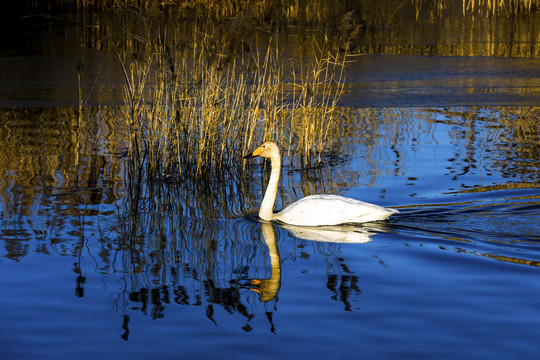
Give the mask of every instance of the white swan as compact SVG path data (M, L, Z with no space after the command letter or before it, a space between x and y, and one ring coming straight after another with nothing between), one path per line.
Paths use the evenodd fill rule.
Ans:
M292 225L311 226L334 225L349 223L362 223L386 219L393 214L398 213L396 209L391 209L349 198L336 195L314 195L305 197L290 205L278 213L272 212L277 193L281 166L281 157L279 147L273 141L267 141L245 157L265 157L271 159L271 175L259 212L259 218L268 221L276 220Z

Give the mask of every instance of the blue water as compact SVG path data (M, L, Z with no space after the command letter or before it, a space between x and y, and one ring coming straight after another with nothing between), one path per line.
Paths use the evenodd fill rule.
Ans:
M463 17L446 12L439 18L428 3L419 21L405 11L411 2L397 1L395 10L377 7L373 12L391 17L358 29L355 52L347 60L345 88L338 111L343 124L321 166L303 169L298 158L285 158L276 209L312 193L334 193L399 209L400 213L384 222L315 230L260 223L256 215L269 173L260 160L226 170L222 178L200 179L172 178L143 183L136 197L126 172L127 131L121 126L124 78L116 51L134 52L139 39L146 39L149 22L132 10L43 15L32 11L26 16L6 16L0 62L0 359L323 359L536 359L540 350L540 128L537 14ZM308 59L315 47L308 33L323 33L290 25L290 35L280 28L281 59L286 64ZM175 46L182 46L185 26L171 19L153 25ZM81 83L75 62L83 60L84 71ZM264 26L252 32L263 39L269 35ZM208 27L228 28L226 23Z
M247 177L199 188L175 181L144 185L141 200L129 200L120 174L122 159L114 151L113 141L82 148L78 161L69 155L74 143L61 142L43 155L43 148L59 136L43 122L51 110L33 110L15 121L10 111L3 111L3 137L19 145L0 160L13 171L4 170L1 181L0 258L0 354L2 359L147 358L387 358L486 358L501 359L536 356L539 349L540 247L539 135L536 108L414 108L348 109L355 121L339 145L337 160L315 169L302 170L285 162L278 207L307 194L319 192L336 193L400 209L400 213L384 222L334 229L332 234L319 232L319 241L297 229L260 223L252 213L258 208L267 177L261 162L251 164L246 170ZM98 124L97 138L111 130ZM41 118L40 132L24 122L35 123ZM355 243L343 242L346 235L354 235ZM248 194L239 190L249 182ZM135 203L138 215L128 210ZM81 171L77 179L70 170Z

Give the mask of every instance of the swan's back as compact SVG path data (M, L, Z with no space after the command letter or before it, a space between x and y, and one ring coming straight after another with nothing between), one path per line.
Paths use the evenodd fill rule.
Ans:
M312 195L301 199L285 208L280 212L274 215L274 219L293 225L313 226L330 225L335 225L347 223L361 223L387 219L392 214L399 213L394 209L390 209L361 201L336 195Z

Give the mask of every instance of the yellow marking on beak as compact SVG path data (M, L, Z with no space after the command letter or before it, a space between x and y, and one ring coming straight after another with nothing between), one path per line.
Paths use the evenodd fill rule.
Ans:
M252 156L259 156L263 149L262 145L261 147L260 145L258 148L253 151Z

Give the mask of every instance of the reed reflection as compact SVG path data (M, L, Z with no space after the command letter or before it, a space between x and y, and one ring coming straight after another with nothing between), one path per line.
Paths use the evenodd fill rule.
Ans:
M538 57L540 49L537 37L538 5L531 1L516 1L510 7L508 2L483 1L475 6L470 6L477 1L434 1L427 3L422 1L380 0L376 1L351 1L335 3L315 2L308 6L288 1L268 7L248 4L215 6L209 1L198 1L197 16L191 6L150 6L148 10L139 2L133 7L117 6L114 11L99 11L94 4L91 12L80 11L69 14L73 20L58 29L51 25L63 38L79 40L81 47L115 51L122 49L134 53L141 52L141 46L133 41L126 41L126 34L138 34L145 31L148 23L159 24L163 35L158 41L166 41L163 46L180 48L198 34L208 33L210 37L224 40L222 59L243 48L249 48L254 33L286 33L290 34L284 43L290 44L289 51L303 56L311 47L311 38L330 37L335 48L361 53L390 54L412 54L454 56ZM32 5L39 9L42 5L35 1ZM313 26L322 30L313 32ZM79 25L91 23L92 27ZM44 38L55 34L45 34ZM46 45L52 41L43 41Z
M171 176L149 182L136 176L124 177L124 160L121 156L126 142L117 110L110 108L82 108L89 112L79 128L77 112L69 108L52 109L3 109L0 130L0 142L5 150L0 156L1 233L6 257L19 260L31 251L46 253L56 252L77 254L82 245L73 240L73 233L83 237L85 232L108 233L94 228L98 223L114 233L130 234L138 222L166 238L167 229L184 229L184 238L209 217L213 219L230 219L258 208L269 173L262 166L232 167L194 179L187 176ZM439 189L444 192L475 191L481 192L506 189L530 189L538 186L540 142L537 122L539 107L467 107L446 109L388 108L341 109L339 113L341 125L340 138L325 155L321 164L315 167L303 167L292 154L285 162L277 209L313 193L343 193L345 189L368 188L384 188L389 180L409 187L411 196L422 196L422 184L434 173L423 170L425 161L435 161L433 170L441 173L440 181L451 180L452 184ZM122 209L118 223L108 216L117 212L118 206ZM166 208L169 216L149 217L150 213L164 214ZM185 225L179 219L200 219ZM109 244L110 240L102 238L99 243ZM132 225L122 219L133 217ZM140 242L135 235L134 244ZM37 245L28 240L40 241Z
M73 59L81 55L85 65L85 94L92 104L117 104L121 98L123 77L120 64L111 54L121 53L123 58L139 61L154 53L163 52L167 54L166 65L172 72L171 76L177 77L181 62L175 61L177 54L185 54L205 46L205 41L210 41L207 63L221 70L231 63L238 62L242 53L249 52L273 38L279 38L279 53L305 68L314 58L315 48L330 48L342 53L401 55L421 55L461 57L539 58L540 46L537 34L540 14L537 4L528 9L500 1L494 13L484 8L494 1L482 1L482 6L470 8L472 1L452 2L433 1L428 5L422 1L385 0L381 1L351 1L328 4L320 1L300 11L298 3L286 2L265 10L253 4L243 4L224 11L228 16L214 14L217 7L199 0L200 12L196 16L186 7L160 4L148 9L138 1L135 7L119 6L108 12L106 4L93 5L92 11L69 11L61 6L46 9L59 15L47 18L48 26L27 26L20 33L26 34L18 43L28 42L33 45L22 53L58 57L53 61L40 62L38 67L33 59L22 72L20 61L8 62L7 80L0 79L0 89L10 89L2 94L6 104L23 103L55 104L59 102L73 104L79 101L77 75ZM72 81L68 84L57 80L65 75L69 63ZM24 24L31 25L34 20L45 21L44 17L26 17ZM300 80L286 70L287 82ZM35 90L35 78L39 78L44 89ZM427 87L436 92L437 84L432 82ZM181 100L189 99L194 94L182 94ZM164 91L171 93L177 91L174 86ZM41 8L43 4L32 2L33 7ZM484 91L493 91L493 82ZM515 84L508 84L509 89L516 89ZM28 99L28 92L32 92L32 99ZM321 12L312 10L320 6ZM31 28L40 29L33 34ZM529 4L533 1L516 1ZM13 52L13 47L3 50ZM525 82L535 79L525 77ZM53 73L58 76L42 76ZM436 97L432 103L440 103ZM374 75L368 71L364 76ZM257 67L253 62L248 67ZM464 11L466 3L470 9ZM63 22L58 19L70 19Z
M108 267L120 269L125 287L118 290L118 302L127 314L129 309L141 312L155 319L165 317L167 308L173 304L199 308L203 316L216 326L220 326L223 321L223 312L239 315L234 322L240 322L244 331L252 331L251 322L259 313L253 302L272 303L272 307L265 305L265 314L273 331L272 314L278 309L277 301L283 275L279 246L274 224L254 222L241 217L234 219L223 219L223 209L205 213L206 205L197 197L206 196L204 191L193 192L183 184L159 183L141 183L139 195L128 198L131 204L125 203L126 216L122 220L126 225L123 235L112 243L116 244L109 254ZM338 256L337 242L366 243L375 232L343 227L314 229L297 233L300 238L293 236L295 229L283 227L289 235L285 236L289 245L297 241L311 240L324 241L319 249L331 268L348 269L343 259ZM350 273L345 275L334 274L323 287L342 294L331 298L342 302L355 275ZM231 210L236 207L232 198L226 196ZM342 283L337 291L331 284ZM256 300L252 295L254 290L259 295ZM297 261L310 261L308 256ZM210 196L206 201L215 202ZM226 191L238 191L232 187ZM271 274L266 277L257 274ZM291 249L287 248L287 258ZM344 303L345 309L351 306Z
M4 150L0 155L0 210L2 214L0 221L0 237L6 244L7 257L18 261L32 251L45 254L58 253L76 256L82 245L80 239L84 238L86 231L92 232L92 227L98 217L113 214L123 191L122 160L116 155L123 146L123 137L117 123L117 114L113 108L103 107L99 108L87 107L82 108L83 113L78 113L76 108L66 107L51 108L5 108L0 110L0 144ZM103 219L102 225L110 223Z
M447 161L445 175L450 175L453 180L472 187L485 185L471 182L479 181L473 177L482 174L486 177L501 177L513 182L507 186L512 186L521 181L525 187L535 186L538 181L540 135L537 122L540 109L536 106L516 107L463 107L441 108L374 108L352 109L343 112L342 116L356 117L358 126L354 127L344 126L343 135L356 145L356 152L363 155L364 161L356 164L356 178L352 177L356 186L379 186L385 179L406 174L414 175L415 181L422 180L422 176L431 175L420 168L413 169L421 163L414 159L420 156L423 162L434 160L436 168L440 166L440 161ZM435 151L443 151L445 155L441 159L435 155Z

